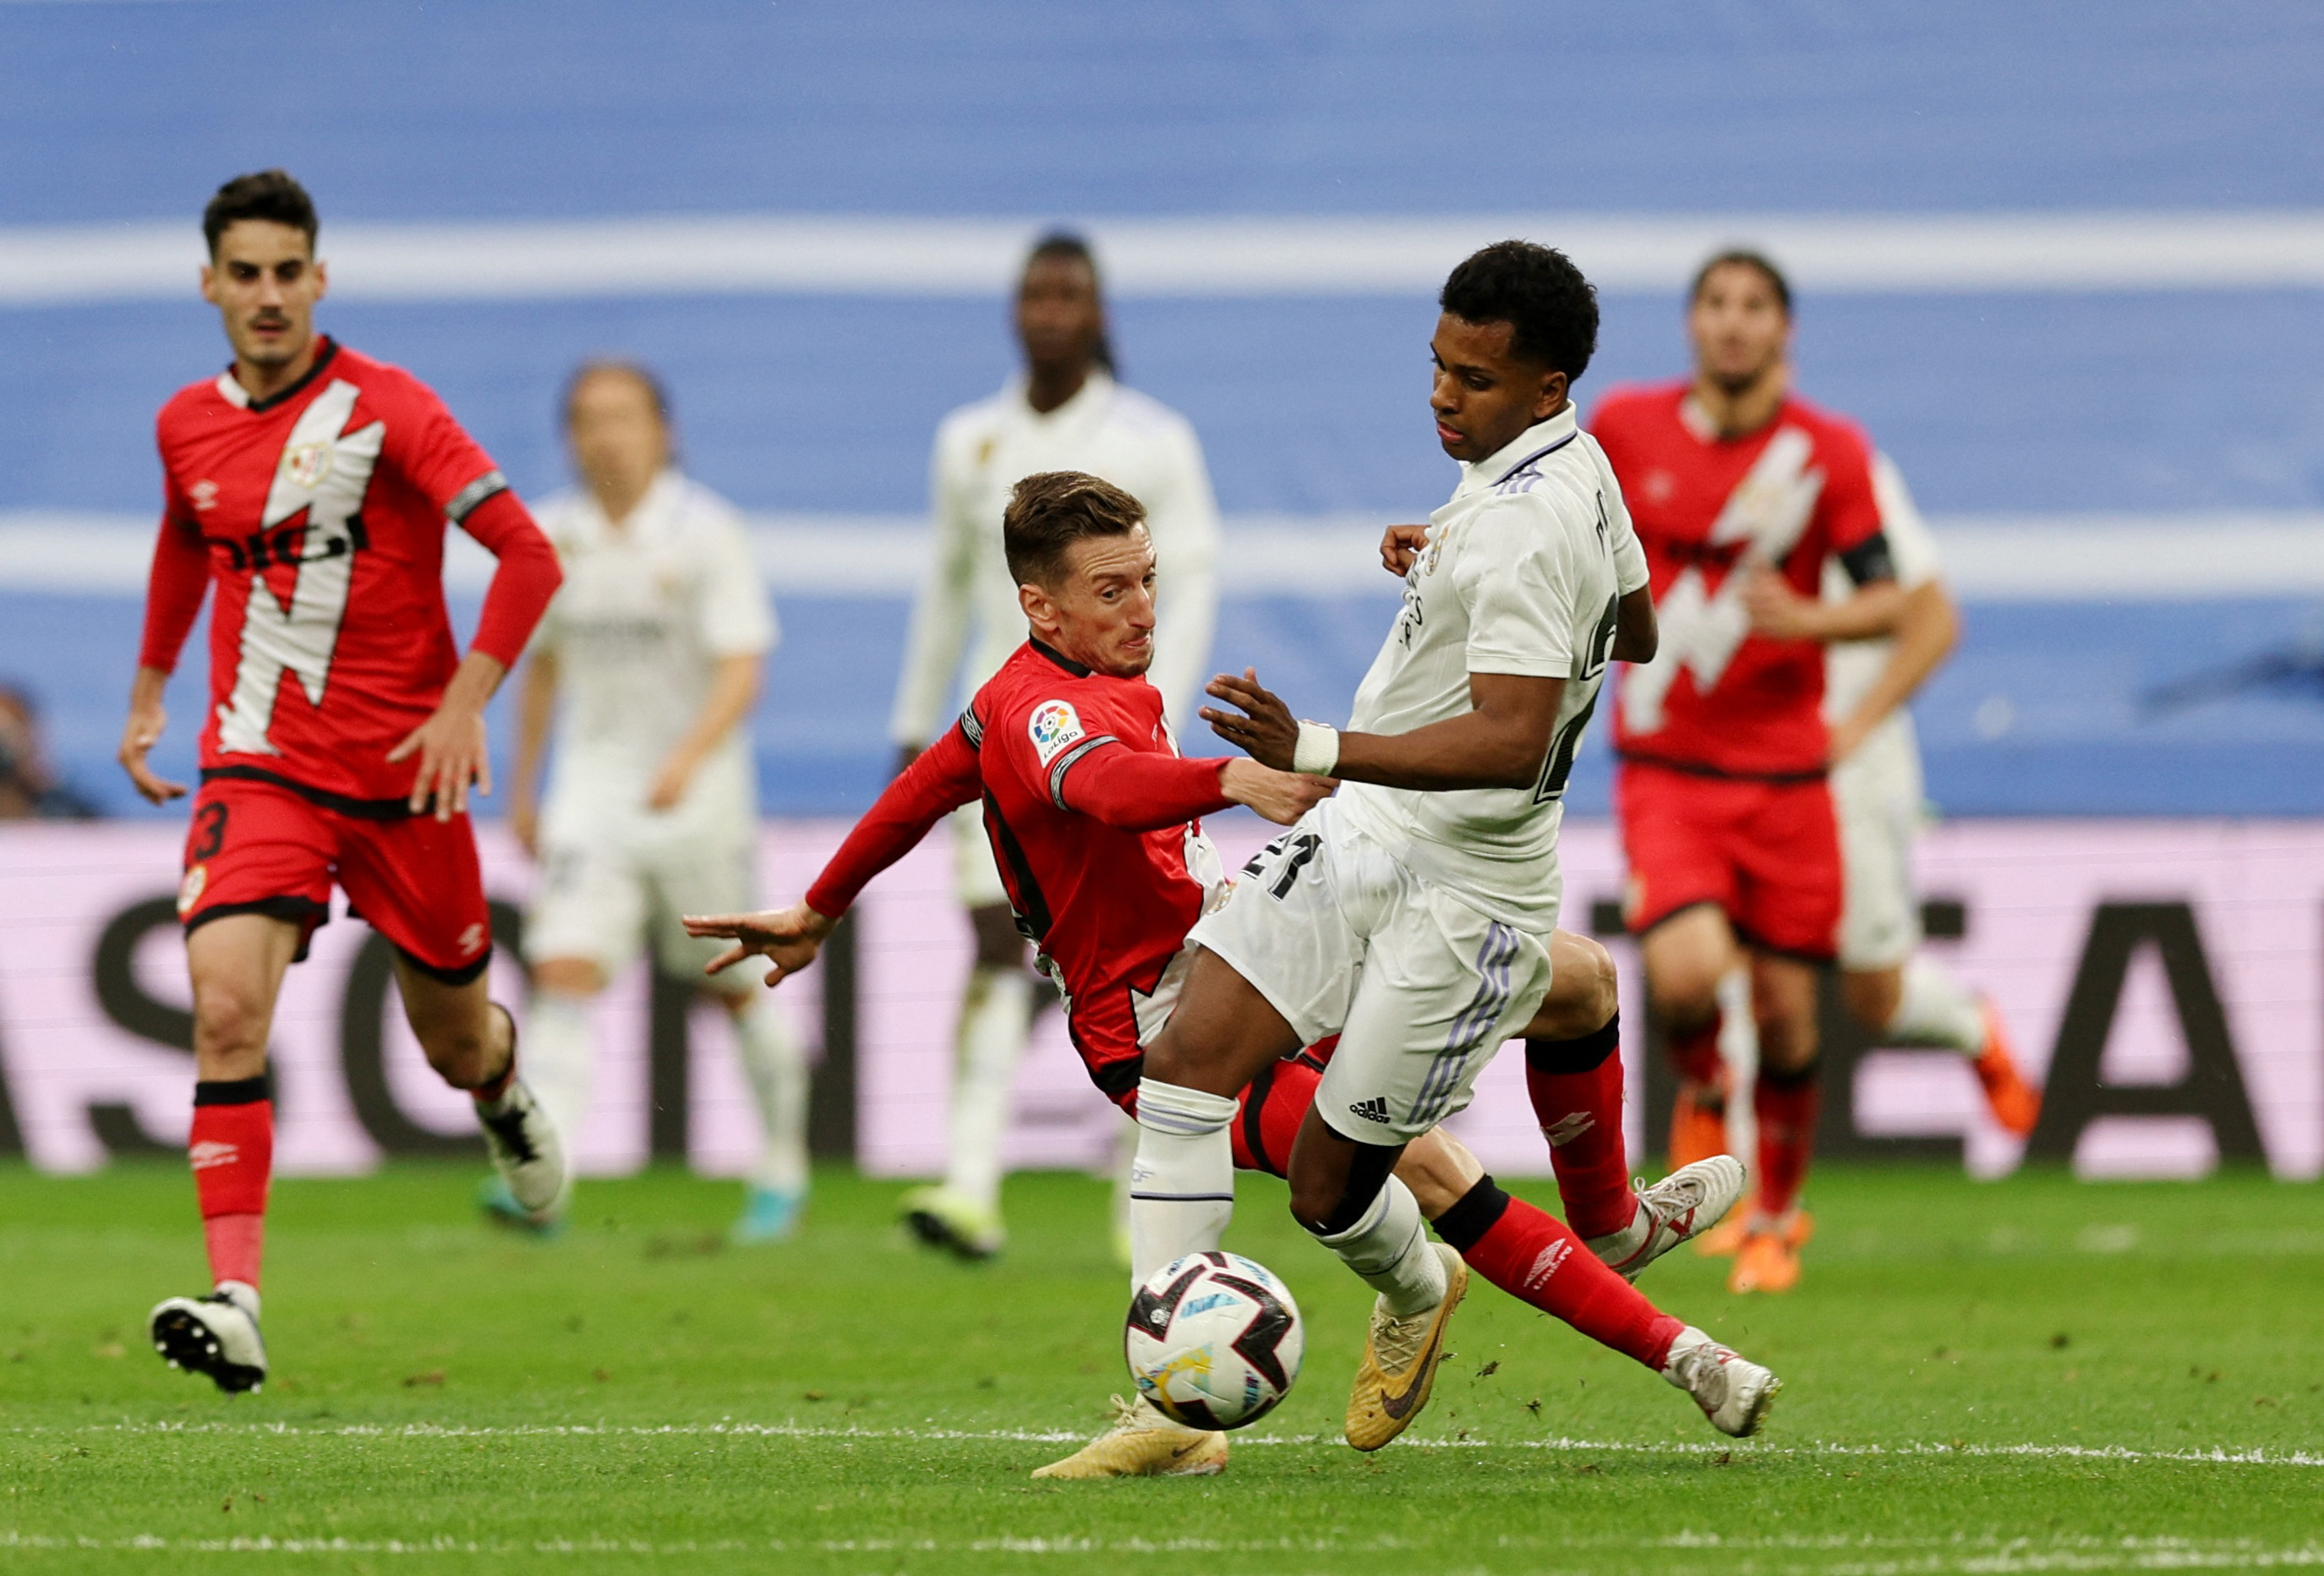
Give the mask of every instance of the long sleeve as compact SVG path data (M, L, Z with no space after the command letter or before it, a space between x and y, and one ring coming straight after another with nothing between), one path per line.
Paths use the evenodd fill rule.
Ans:
M165 513L161 524L150 571L140 665L167 672L174 670L185 640L199 613L209 581L208 552L198 530Z
M503 490L474 507L461 521L462 527L499 560L487 591L472 648L512 668L563 579L553 547L513 493Z
M1216 562L1222 542L1217 510L1200 447L1190 427L1174 433L1169 481L1158 498L1148 499L1148 529L1156 548L1158 590L1155 639L1156 659L1148 677L1161 694L1173 728L1189 727L1201 687L1209 675L1217 611Z
M929 739L952 694L965 645L974 576L975 530L951 472L946 432L939 432L931 463L931 558L915 604L890 723L890 736L896 743L919 745Z
M893 780L836 851L804 898L808 907L828 917L838 918L854 901L865 885L917 845L941 817L982 796L980 756L955 724Z
M1218 813L1232 803L1219 791L1222 758L1188 760L1162 753L1133 751L1117 743L1102 745L1074 761L1059 780L1055 790L1068 809L1090 816L1114 829L1141 833L1182 825L1202 816Z

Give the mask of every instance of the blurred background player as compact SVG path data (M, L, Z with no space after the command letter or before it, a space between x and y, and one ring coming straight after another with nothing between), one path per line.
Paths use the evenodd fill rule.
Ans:
M1639 938L1649 997L1680 1070L1682 1121L1719 1101L1720 982L1743 964L1762 1058L1754 1092L1758 1199L1729 1281L1734 1291L1788 1289L1799 1275L1794 1207L1811 1157L1817 1110L1817 973L1835 959L1844 895L1839 830L1828 779L1832 743L1823 712L1825 642L1888 634L1904 610L1873 486L1870 447L1855 429L1790 392L1791 297L1786 281L1763 256L1729 251L1705 263L1694 281L1687 319L1696 365L1690 380L1609 393L1591 424L1615 471L1648 559L1663 639L1655 660L1624 676L1618 711L1616 802L1630 876L1626 918ZM1817 601L1826 559L1838 559L1853 589L1840 602Z
M938 428L932 465L935 556L917 602L891 723L900 771L954 715L956 690L982 686L1021 642L1024 622L1002 550L1002 514L1014 483L1028 474L1076 470L1126 490L1142 504L1159 567L1152 677L1173 728L1180 727L1207 661L1216 612L1217 513L1200 445L1190 425L1174 410L1117 382L1099 273L1086 243L1060 233L1044 238L1030 251L1015 295L1014 323L1026 366L995 395L952 412ZM1029 1029L1034 980L974 806L954 818L957 889L974 929L976 954L957 1020L945 1178L938 1185L913 1190L903 1200L904 1219L923 1240L972 1258L992 1256L1006 1241L1000 1205L1001 1144L1009 1121L1010 1086Z
M0 683L0 819L84 820L99 815L93 803L53 770L43 742L39 709L30 692L17 686Z
M665 392L649 370L627 363L591 362L570 381L563 414L582 485L544 502L540 517L564 567L565 584L543 621L521 683L512 826L540 868L524 943L535 988L527 1023L529 1077L564 1132L577 1134L589 1105L594 1050L592 1001L652 937L660 963L676 977L694 982L715 948L685 935L678 914L745 908L754 899L758 789L748 721L778 630L742 523L733 506L677 469ZM805 1144L807 1074L802 1050L776 1003L730 977L713 986L731 1017L763 1136L733 1236L739 1242L781 1240L794 1230L807 1187ZM544 1226L556 1219L522 1211L496 1181L487 1181L484 1207L503 1217ZM558 743L545 806L536 813L533 791L555 713Z
M1850 1015L1883 1046L1950 1048L1969 1059L1996 1123L2016 1137L2030 1135L2038 1119L2042 1096L2021 1074L1997 1009L1922 952L1921 908L1912 873L1912 850L1927 812L1919 751L1908 703L1949 654L1958 632L1958 613L1942 582L1936 544L1891 458L1875 454L1872 484L1904 604L1892 636L1827 646L1825 714L1831 729L1831 789L1838 819L1844 877L1843 914L1838 944L1840 996ZM1678 1166L1727 1146L1721 1104L1712 1096L1689 1101L1683 1122L1674 1122L1669 1161ZM1728 1014L1721 1037L1728 1076L1757 1062L1750 1014ZM1760 623L1811 631L1817 610L1783 587L1769 593ZM1697 1240L1705 1253L1733 1253L1742 1246L1750 1211ZM1821 587L1822 605L1844 604L1856 589L1838 560L1827 560ZM1795 1247L1805 1241L1810 1225L1803 1210L1789 1234Z
M532 1210L549 1206L565 1182L558 1135L517 1075L514 1020L488 996L492 932L466 804L470 784L490 790L484 709L558 585L556 556L495 465L423 383L314 333L313 310L327 285L312 200L278 169L229 180L206 208L202 295L217 307L235 358L226 372L180 389L156 422L166 500L151 568L143 638L119 757L142 796L161 805L187 790L153 774L144 759L167 726L162 696L180 649L213 584L209 711L177 908L185 930L197 1074L189 1150L215 1288L208 1296L167 1298L152 1312L148 1332L164 1359L230 1391L254 1389L266 1376L258 1290L273 1132L267 1041L283 976L328 917L332 885L394 947L394 974L410 1026L430 1064L450 1086L469 1091L493 1159L512 1196ZM457 655L442 589L446 521L464 529L499 559L469 652Z

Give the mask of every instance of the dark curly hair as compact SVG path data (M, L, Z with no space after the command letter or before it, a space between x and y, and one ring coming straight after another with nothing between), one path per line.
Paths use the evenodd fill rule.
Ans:
M1512 348L1519 355L1545 364L1574 382L1582 375L1595 351L1600 319L1595 289L1563 253L1519 239L1493 244L1471 255L1452 271L1440 295L1441 309L1470 323L1508 322L1512 327Z
M311 253L318 231L318 218L311 198L301 184L280 168L238 176L222 185L208 204L203 216L203 231L210 255L215 259L221 236L232 224L244 220L272 221L304 231Z

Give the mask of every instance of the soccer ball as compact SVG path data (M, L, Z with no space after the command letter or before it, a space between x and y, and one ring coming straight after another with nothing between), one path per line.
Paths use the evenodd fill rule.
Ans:
M1155 1273L1136 1293L1128 1313L1125 1344L1128 1364L1139 1391L1166 1415L1190 1427L1213 1431L1235 1429L1261 1418L1284 1399L1298 1374L1304 1351L1304 1330L1297 1306L1287 1288L1266 1267L1240 1255L1213 1251L1185 1256Z

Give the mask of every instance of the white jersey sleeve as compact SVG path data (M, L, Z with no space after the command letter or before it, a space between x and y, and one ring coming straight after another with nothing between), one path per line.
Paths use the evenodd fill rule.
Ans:
M1468 613L1467 671L1565 679L1574 668L1570 609L1575 600L1571 546L1554 516L1522 496L1501 501L1479 512L1469 524L1467 537L1454 567L1453 585Z
M1907 589L1940 578L1942 565L1934 540L1897 467L1885 453L1875 453L1872 473L1873 492L1898 584Z
M703 494L703 531L697 548L702 559L697 585L697 616L705 650L718 658L767 653L779 642L779 629L744 525L732 510Z
M939 428L931 461L931 553L914 605L890 723L890 738L899 744L924 745L929 742L951 695L964 650L972 611L977 532L973 503L967 494L964 446L956 418Z
M1628 596L1649 584L1651 571L1616 477L1593 438L1590 442L1600 477L1600 498L1609 535L1618 596Z
M1161 449L1160 473L1144 498L1157 558L1157 597L1154 664L1148 677L1162 696L1172 726L1185 728L1200 687L1208 677L1218 600L1216 566L1222 538L1215 502L1199 442L1190 426L1175 419Z

